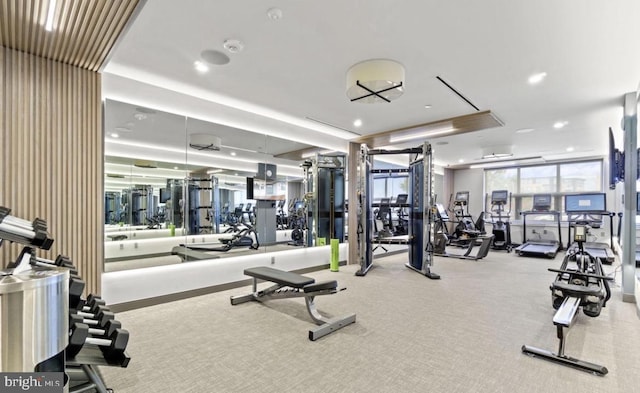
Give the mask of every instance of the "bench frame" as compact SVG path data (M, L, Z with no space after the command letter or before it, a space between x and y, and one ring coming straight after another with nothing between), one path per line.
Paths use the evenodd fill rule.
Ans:
M356 321L356 314L354 313L341 317L330 318L323 315L317 310L314 300L316 296L335 294L339 291L335 281L316 283L314 279L290 272L286 272L290 277L296 276L298 282L288 282L276 277L270 278L263 273L255 275L251 268L244 271L245 275L252 276L252 293L244 295L232 296L230 300L232 305L235 305L251 301L256 301L260 302L268 300L304 297L307 310L313 321L319 326L308 331L308 336L309 340L314 341ZM258 282L260 279L275 282L275 284L264 289L258 290ZM268 268L275 272L285 272L272 268Z

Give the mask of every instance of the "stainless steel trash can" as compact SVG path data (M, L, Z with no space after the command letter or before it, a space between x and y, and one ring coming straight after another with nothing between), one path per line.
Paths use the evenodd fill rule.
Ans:
M13 269L0 270L0 372L33 372L38 364L62 352L68 344L68 302L69 270L54 267L52 268L36 268L13 275Z

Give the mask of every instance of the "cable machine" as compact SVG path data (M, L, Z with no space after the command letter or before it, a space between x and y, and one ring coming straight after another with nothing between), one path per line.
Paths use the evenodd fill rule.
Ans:
M440 276L432 272L433 259L434 212L432 208L434 204L433 175L433 159L431 145L426 142L420 147L398 150L369 150L366 144L361 144L358 169L357 199L358 203L358 245L360 264L360 269L355 275L364 276L372 266L373 258L372 242L383 242L389 244L409 244L409 261L407 267L432 279L439 279ZM394 169L393 171L409 173L410 188L408 204L409 210L409 233L407 237L402 236L375 240L373 236L373 218L372 214L373 194L373 176L377 173L390 170L373 169L373 155L409 154L410 160L408 169Z
M338 239L341 244L344 240L345 210L345 169L346 157L342 155L324 155L316 154L312 161L306 161L303 165L305 184L305 205L307 217L305 236L305 245L310 246L319 245L318 239L324 239L324 244L328 245L331 239Z
M214 175L209 178L191 178L187 179L186 184L187 192L184 193L187 197L188 215L188 226L189 234L212 233L220 233L220 196L218 180ZM205 225L204 220L210 221Z

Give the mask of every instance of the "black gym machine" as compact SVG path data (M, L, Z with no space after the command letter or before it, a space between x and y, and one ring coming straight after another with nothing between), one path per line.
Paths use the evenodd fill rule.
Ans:
M427 141L421 147L398 150L370 150L366 144L361 144L358 169L357 202L358 227L357 231L360 268L355 274L364 277L373 265L373 243L387 242L393 244L407 244L409 248L409 261L407 267L432 279L440 279L439 275L431 271L433 264L433 257L434 213L432 208L434 200L433 183L433 159L431 146ZM373 161L375 155L394 155L407 153L410 157L409 167L404 170L409 176L410 184L410 193L408 203L409 213L408 236L374 240L372 204L373 200L373 176L380 171L374 168Z
M521 348L523 353L534 357L538 357L601 376L607 375L608 371L606 367L571 357L565 354L565 341L569 330L575 323L579 308L589 317L598 317L612 295L608 282L614 279L605 275L600 259L591 255L584 247L587 240L588 226L577 223L574 227L574 239L576 247L567 251L560 268L561 269L547 269L557 274L555 280L550 287L552 296L552 307L557 310L553 318L553 322L556 327L559 344L557 353L525 345Z

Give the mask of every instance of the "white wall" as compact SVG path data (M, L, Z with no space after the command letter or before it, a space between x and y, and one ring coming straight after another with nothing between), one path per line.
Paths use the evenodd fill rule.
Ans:
M454 188L453 192L465 191L469 191L469 212L475 219L484 209L484 192L483 187L484 171L481 169L463 169L454 171ZM446 196L445 206L448 204L449 196Z

